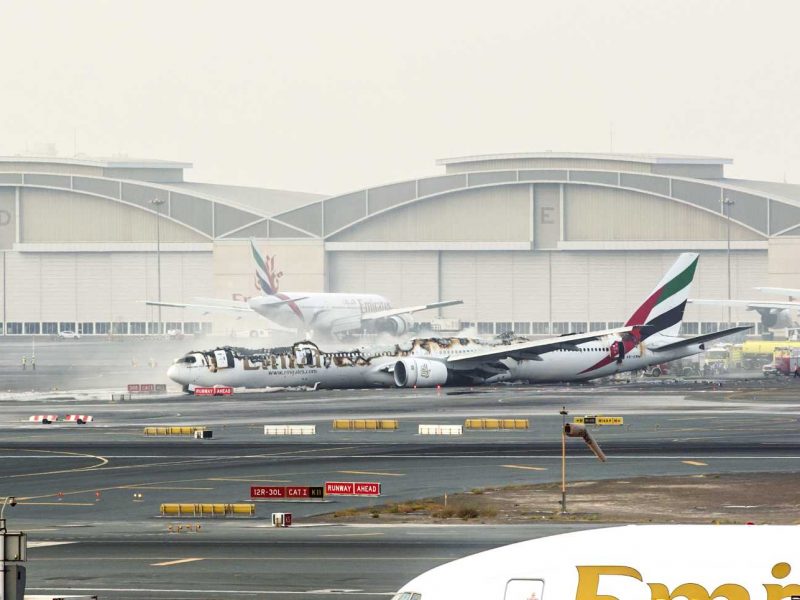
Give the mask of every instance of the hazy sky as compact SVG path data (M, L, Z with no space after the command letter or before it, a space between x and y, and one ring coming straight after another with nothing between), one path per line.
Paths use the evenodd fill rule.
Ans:
M614 151L680 153L734 157L729 176L800 182L800 52L797 42L800 2L623 0L487 2L446 1L361 2L334 0L315 2L4 0L0 3L3 84L0 88L0 154L26 153L53 142L63 157L77 152L97 157L117 154L194 162L187 178L202 181L334 193L438 172L434 159L447 156L524 151L609 151L612 126Z

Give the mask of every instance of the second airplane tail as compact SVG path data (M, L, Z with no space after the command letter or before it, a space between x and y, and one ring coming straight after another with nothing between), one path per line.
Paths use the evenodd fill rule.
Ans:
M683 253L667 272L658 285L642 304L637 309L626 322L626 326L647 325L651 334L658 332L666 335L677 336L679 332L690 288L696 269L699 257L698 253Z
M267 256L263 258L255 245L255 240L251 238L250 241L252 254L255 264L255 272L256 284L259 290L265 295L271 296L278 293L278 280L282 275L282 273L275 274L274 269L274 257Z

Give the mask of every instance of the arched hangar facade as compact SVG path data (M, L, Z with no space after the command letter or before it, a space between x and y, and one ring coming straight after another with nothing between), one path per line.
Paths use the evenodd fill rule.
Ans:
M325 197L295 192L184 182L183 171L189 164L156 161L12 159L0 161L0 245L3 251L3 332L50 332L65 322L92 332L142 333L153 330L154 312L140 301L157 297L156 237L161 241L162 300L190 303L194 297L241 298L255 293L247 239L252 237L277 260L283 290L371 292L385 294L396 306L459 298L465 303L420 318L428 321L437 317L475 326L481 332L555 333L621 323L650 290L680 251L700 251L701 259L693 290L694 297L727 297L729 255L732 298L753 297L755 285L800 287L800 185L727 179L723 170L729 159L685 156L554 153L527 153L454 158L437 161L444 173ZM687 312L687 331L711 331L727 318L724 308L692 305ZM181 308L163 309L163 320L189 331L211 327L212 319ZM733 322L758 322L757 314L735 309ZM214 319L214 328L224 331L232 326L223 319Z

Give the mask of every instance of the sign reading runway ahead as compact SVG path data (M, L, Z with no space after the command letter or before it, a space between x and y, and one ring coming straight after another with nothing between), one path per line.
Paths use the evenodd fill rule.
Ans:
M325 487L325 495L356 496L380 496L381 492L381 484L377 482L326 482Z

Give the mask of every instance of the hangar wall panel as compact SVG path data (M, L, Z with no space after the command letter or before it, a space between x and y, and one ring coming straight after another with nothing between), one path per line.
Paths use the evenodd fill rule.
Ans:
M78 303L77 272L77 262L74 254L54 254L49 256L39 255L39 271L41 280L39 290L40 298L41 314L51 321L74 321L76 317L76 307Z
M156 321L156 309L143 304L145 299L157 299L157 263L155 253L27 253L7 252L6 256L7 276L6 303L6 320L23 322L60 321L69 322L94 321ZM166 301L188 301L197 296L208 297L212 295L210 272L211 268L211 254L204 252L162 252L162 298ZM200 320L198 313L191 315L187 312L187 318L178 320L195 321ZM168 309L164 309L164 321L168 320Z
M64 191L27 188L21 190L21 242L152 242L156 241L156 214L118 202ZM161 242L206 242L207 238L162 216L161 223Z
M112 291L110 283L112 276L112 261L111 254L105 253L81 253L75 255L77 265L76 286L78 294L76 317L77 322L112 321ZM146 294L145 296L139 299L146 299Z
M676 202L631 191L589 186L567 186L565 190L565 236L567 241L644 241L667 240L725 240L727 236L727 222L723 217ZM731 239L736 240L760 240L765 239L757 233L733 223L731 227Z
M534 189L534 247L538 249L556 249L561 236L561 186L557 184L535 184Z
M443 316L469 322L624 322L651 293L678 256L672 251L623 252L619 251L589 252L466 252L441 252L441 299L462 299L465 304L443 309ZM377 280L369 281L370 268L379 268L401 262L405 253L377 253L381 260L360 258L360 253L331 253L331 265L336 274L336 291L384 292L393 303L398 303L399 292L390 292L388 287L376 291ZM703 251L691 293L693 297L725 298L727 294L726 253L718 251ZM754 286L763 284L768 255L763 251L741 251L732 253L733 295L740 298L751 295ZM721 308L691 305L687 311L689 321L721 321L727 317ZM412 296L434 290L435 278L431 270L431 283L411 282L402 296L404 303L417 304L429 298ZM734 321L758 321L754 314L743 310L733 310ZM415 257L425 253L410 253Z
M346 242L372 241L376 242L427 241L431 242L448 241L529 241L530 232L529 203L529 187L524 186L506 186L462 191L412 203L370 218L332 237L331 241Z
M7 287L6 294L7 309L6 314L6 321L23 321L30 320L41 321L41 281L40 256L35 254L22 254L9 251L6 255L6 283Z
M782 237L769 239L769 265L768 269L769 277L769 285L775 287L784 287L794 289L800 287L800 252L800 237Z
M415 305L438 301L438 252L410 252L399 254L391 252L334 252L329 254L328 263L330 291L337 292L364 293L375 293L383 295L396 307ZM424 321L436 316L436 310L416 314L416 320Z

